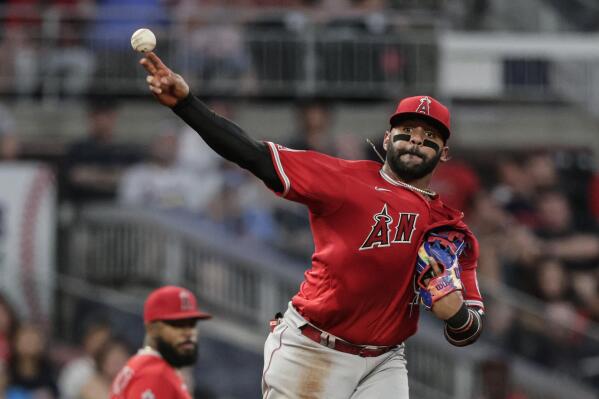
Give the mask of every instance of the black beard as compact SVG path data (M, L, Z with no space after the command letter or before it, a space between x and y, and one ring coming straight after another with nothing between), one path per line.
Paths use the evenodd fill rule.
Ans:
M159 336L156 339L157 350L161 355L165 361L175 368L179 368L192 365L196 362L198 354L198 348L197 344L194 344L195 348L191 352L187 354L183 354L179 353L175 347L163 340Z
M427 160L423 154L418 150L404 150L394 151L391 149L386 152L386 162L394 173L401 179L408 182L419 179L433 172L433 171L439 162L443 151L439 151L433 158ZM409 166L402 162L400 157L405 154L410 154L418 156L423 160L419 165L413 166Z

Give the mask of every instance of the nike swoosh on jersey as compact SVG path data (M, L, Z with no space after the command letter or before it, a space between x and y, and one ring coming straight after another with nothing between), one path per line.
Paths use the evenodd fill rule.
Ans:
M383 188L376 186L375 185L375 190L379 191L383 191L392 192L391 190Z

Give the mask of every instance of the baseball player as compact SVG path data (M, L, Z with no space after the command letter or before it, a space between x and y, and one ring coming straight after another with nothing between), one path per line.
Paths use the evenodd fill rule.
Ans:
M192 399L178 368L193 365L197 357L197 342L198 334L196 326L198 320L208 319L212 316L199 310L195 296L187 289L174 286L165 286L151 292L144 303L145 347L139 350L119 373L112 383L111 392L111 399Z
M445 321L444 335L450 343L460 347L474 342L481 333L483 306L476 279L477 241L462 220L463 214L446 206L428 186L437 163L448 160L447 140L450 136L450 115L448 109L431 97L420 96L403 99L390 119L390 127L384 136L385 159L382 164L371 161L349 161L314 152L290 149L274 143L254 140L235 124L213 112L192 93L183 78L169 69L154 53L148 53L140 62L148 73L147 80L151 91L161 104L169 107L201 136L215 152L253 173L272 191L283 198L304 204L308 207L315 248L311 267L284 315L271 321L272 331L265 342L262 387L264 399L289 398L363 399L368 398L408 398L408 382L403 342L416 332L421 297L436 317ZM457 283L448 275L449 265L432 258L435 248L441 252L451 247L455 248L448 257L456 268L458 255L461 275ZM437 228L456 231L436 235ZM423 273L417 277L415 270L416 261ZM459 246L452 240L459 235L461 242Z

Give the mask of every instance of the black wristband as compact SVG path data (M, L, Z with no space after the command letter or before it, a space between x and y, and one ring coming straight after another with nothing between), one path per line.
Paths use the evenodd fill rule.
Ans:
M464 302L459 310L451 317L445 321L450 329L459 329L464 327L469 320L470 316L468 308Z

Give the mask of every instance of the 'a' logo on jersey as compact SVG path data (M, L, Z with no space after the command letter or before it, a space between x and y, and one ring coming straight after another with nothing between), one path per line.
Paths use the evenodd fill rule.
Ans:
M413 234L416 229L416 224L419 214L413 213L399 213L397 217L397 222L392 230L394 218L389 214L387 204L385 204L380 212L372 216L375 222L371 228L371 230L360 249L361 250L371 249L381 247L387 247L394 243L411 243ZM393 234L393 239L390 238Z
M430 105L432 102L429 97L425 96L421 98L420 99L420 103L417 108L415 112L422 113L429 115L430 113Z

